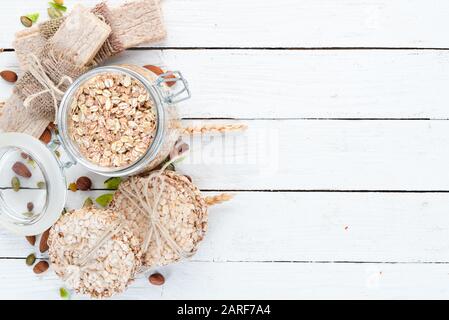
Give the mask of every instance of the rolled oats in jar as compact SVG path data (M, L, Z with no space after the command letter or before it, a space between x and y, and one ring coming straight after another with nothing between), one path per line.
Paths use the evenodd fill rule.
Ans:
M186 81L179 72L171 72L157 76L146 68L130 65L121 65L97 68L85 74L76 80L67 91L61 103L58 115L61 142L73 159L96 173L108 176L121 176L135 174L153 169L167 157L181 133L181 126L175 104L191 97ZM167 82L180 84L172 88L166 85Z

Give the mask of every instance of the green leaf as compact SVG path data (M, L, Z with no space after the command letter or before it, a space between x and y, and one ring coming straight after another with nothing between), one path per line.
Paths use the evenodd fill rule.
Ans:
M66 7L63 5L58 4L53 2L49 2L49 5L55 9L60 11L65 12L67 11L67 7Z
M70 294L68 290L62 287L59 289L60 297L63 299L70 299Z
M111 201L112 201L113 195L112 193L107 193L109 194L104 194L96 198L96 202L102 207L104 207L108 206Z
M115 190L118 189L119 186L122 180L120 177L112 177L108 179L104 182L104 184L107 189Z
M31 13L26 15L24 15L28 18L34 23L36 23L39 17L39 13Z

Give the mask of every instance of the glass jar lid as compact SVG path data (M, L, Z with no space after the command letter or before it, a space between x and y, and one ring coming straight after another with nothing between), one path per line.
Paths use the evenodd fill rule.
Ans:
M0 225L5 228L19 235L38 235L53 225L60 215L65 206L67 191L65 178L59 161L53 152L39 140L29 135L21 133L2 133L0 137L0 169L2 173L0 180Z

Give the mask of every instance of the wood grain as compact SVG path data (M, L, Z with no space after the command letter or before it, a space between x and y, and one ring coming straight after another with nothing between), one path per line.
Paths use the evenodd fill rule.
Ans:
M128 51L119 57L112 60L112 64L125 62L140 65L153 64L160 65L167 69L180 69L189 82L192 92L192 99L179 105L182 117L195 118L313 118L420 118L449 119L449 109L447 105L449 94L445 84L449 81L449 51L392 51L386 50L364 51L353 50L347 51L332 51L238 50L234 51L224 50L150 50L146 51ZM0 69L10 69L19 71L14 52L5 52L0 54ZM6 100L12 89L12 85L0 80L0 100Z
M271 261L283 262L287 261L366 262L442 262L449 263L449 245L447 241L449 230L446 211L449 194L320 193L284 193L238 192L232 201L212 207L209 214L209 227L207 235L198 252L192 259L198 262L254 262ZM17 237L2 229L0 233L0 257L24 258L34 250L23 237ZM94 198L104 193L102 190L88 192L69 192L68 208L80 208L88 195ZM205 196L215 193L205 192Z
M248 126L247 132L189 137L183 138L191 147L186 159L175 166L180 172L190 175L198 186L204 190L236 190L335 191L392 191L396 192L449 191L449 172L447 168L449 137L449 121L409 121L395 120L361 121L343 120L339 121L329 120L312 121L308 120L266 120L236 121L226 120L225 123L242 123ZM76 166L67 171L67 183L75 181L78 177L87 175L93 178L94 188L104 188L103 182L105 178L88 172L84 167ZM184 125L205 123L210 124L224 122L219 120L193 121L183 120ZM8 187L8 181L2 184Z
M430 0L426 1L414 0L362 0L358 1L346 0L284 0L272 1L248 0L244 1L236 0L219 1L203 0L163 0L162 2L168 34L167 40L157 45L164 47L448 47L448 42L437 30L446 30L449 26L447 15L449 11L449 4L444 0ZM10 48L14 33L23 28L19 21L19 17L29 12L40 11L42 20L47 18L46 10L48 6L46 1L33 1L32 4L24 0L0 1L0 12L4 12L0 24L0 47ZM82 0L83 5L95 5L99 0ZM123 0L108 0L112 4L121 4ZM72 8L76 1L67 1L67 7Z

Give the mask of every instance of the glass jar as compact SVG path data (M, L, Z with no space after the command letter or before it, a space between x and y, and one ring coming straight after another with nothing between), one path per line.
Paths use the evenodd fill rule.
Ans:
M97 68L90 71L78 78L67 90L61 102L58 114L59 140L71 157L74 164L79 163L91 171L104 176L123 176L136 174L151 170L161 163L169 154L181 134L181 125L176 108L176 104L191 97L187 82L179 71L165 73L157 76L152 72L142 67L131 65L118 65ZM89 160L81 153L77 144L70 136L69 120L72 112L72 105L80 89L88 81L98 76L109 74L118 74L130 76L144 86L155 108L156 118L156 128L153 140L141 157L132 163L121 167L111 166L102 166ZM166 83L175 84L173 91Z
M67 90L61 102L58 114L58 133L53 135L51 143L47 146L39 140L29 135L21 133L0 133L0 169L2 173L0 181L0 225L5 228L17 234L26 236L40 234L52 226L59 217L64 209L67 195L67 183L65 177L64 170L74 164L79 163L91 171L106 176L120 176L137 174L155 168L167 157L174 146L181 133L181 127L180 120L176 111L176 103L190 98L190 92L187 83L180 72L169 72L158 76L145 68L129 65L122 65L96 68L78 78ZM153 139L142 156L132 163L123 167L103 167L91 162L81 155L75 142L70 138L68 125L68 121L74 96L77 91L86 81L102 73L118 73L127 75L137 80L146 90L154 105L156 127ZM56 149L61 145L65 148L66 154L62 162L56 154Z
M34 137L21 133L1 133L0 138L0 169L2 173L0 181L0 225L5 228L17 234L26 236L40 234L49 228L59 217L65 206L67 185L64 173L65 164L60 161L53 150Z

